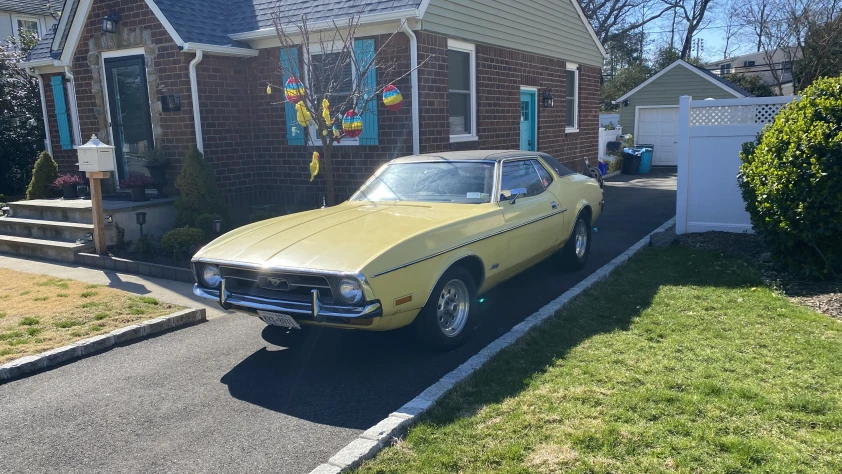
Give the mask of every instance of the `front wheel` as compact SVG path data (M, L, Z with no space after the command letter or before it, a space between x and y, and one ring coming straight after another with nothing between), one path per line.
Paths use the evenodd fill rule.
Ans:
M465 341L471 328L472 320L471 316L475 311L475 304L477 288L472 275L464 267L454 267L445 272L436 285L428 301L415 320L416 325L420 339L427 344L438 347L447 348L457 347Z
M584 267L587 262L590 251L591 235L590 220L588 214L582 213L577 218L572 234L565 245L562 249L561 254L564 264L568 267L574 270L578 270Z

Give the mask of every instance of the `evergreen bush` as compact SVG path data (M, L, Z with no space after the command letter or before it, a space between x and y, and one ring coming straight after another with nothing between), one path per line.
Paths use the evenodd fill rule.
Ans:
M176 223L176 227L195 226L197 218L203 214L220 214L226 226L230 221L227 208L222 195L216 184L214 170L194 145L183 162L181 170L175 181L175 186L180 191L180 195L174 203L178 213Z
M842 159L842 77L819 80L803 91L801 99L786 106L755 141L744 144L740 156L742 161L738 181L753 227L769 248L773 257L792 271L807 276L821 278L842 273Z
M59 176L57 164L51 155L44 150L39 156L34 166L31 180L26 192L26 197L28 200L49 198L55 196L55 191L50 187Z
M223 220L223 225L222 232L226 231L225 230L224 221L223 217L219 214L202 214L197 217L195 223L195 227L202 230L209 239L215 237L213 229L213 221L218 220Z
M179 261L198 249L206 240L205 234L201 229L188 227L180 227L169 231L162 236L161 243L162 250Z

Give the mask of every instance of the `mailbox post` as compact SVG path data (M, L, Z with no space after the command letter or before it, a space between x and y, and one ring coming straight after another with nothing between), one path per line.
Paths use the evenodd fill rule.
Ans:
M110 171L114 171L114 162L115 158L114 147L103 143L98 138L93 134L91 140L77 148L79 162L78 164L80 171L85 171L90 183L92 211L92 217L94 228L93 234L96 252L103 255L106 250L106 245L104 223L104 216L102 204L102 193L101 180L110 177Z

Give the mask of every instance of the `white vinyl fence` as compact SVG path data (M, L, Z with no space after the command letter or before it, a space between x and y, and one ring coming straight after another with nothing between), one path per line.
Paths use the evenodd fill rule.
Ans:
M694 101L688 96L681 96L679 110L678 160L676 230L678 234L710 231L753 232L737 182L740 160L739 155L743 143L754 139L767 123L771 123L783 106L798 98L794 96Z
M602 128L599 129L599 145L598 160L605 160L607 153L606 154L607 143L610 141L617 141L618 136L622 134L622 127L617 127L613 130L606 130Z

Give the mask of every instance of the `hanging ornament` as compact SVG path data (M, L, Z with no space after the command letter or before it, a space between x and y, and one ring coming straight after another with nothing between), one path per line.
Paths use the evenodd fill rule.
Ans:
M329 102L327 98L324 98L322 102L322 109L321 113L325 123L327 125L331 123L330 106Z
M354 138L360 136L362 132L363 125L361 117L353 110L349 110L344 116L342 123L343 130L345 135L351 138Z
M271 95L272 94L272 90L271 85L267 85L266 91L267 95Z
M298 79L294 77L290 77L287 81L285 85L285 94L286 100L296 105L301 99L304 94L304 86Z
M393 85L389 84L384 88L382 96L383 102L386 107L389 111L395 112L401 109L403 105L403 100L401 92Z
M312 119L312 115L310 113L307 109L303 102L296 103L297 121L302 127L306 127Z
M318 152L313 152L312 160L309 166L310 168L310 182L312 182L318 173L320 168L319 164L320 156Z

